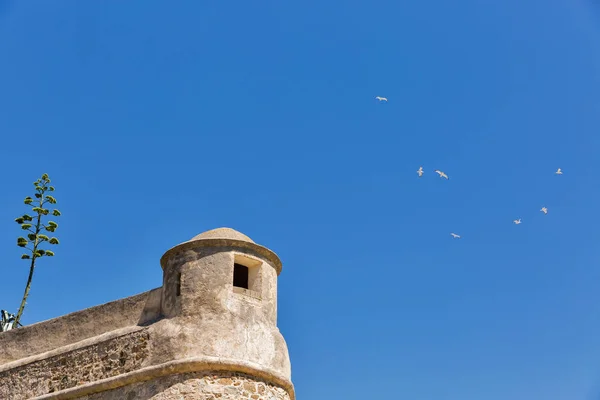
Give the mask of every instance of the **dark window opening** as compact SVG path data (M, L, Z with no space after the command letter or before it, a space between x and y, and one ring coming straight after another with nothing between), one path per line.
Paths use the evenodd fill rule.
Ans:
M181 273L178 273L177 276L177 277L176 296L180 296L181 292Z
M249 289L249 270L246 266L239 264L235 263L234 266L233 282L233 286L240 287L245 289Z

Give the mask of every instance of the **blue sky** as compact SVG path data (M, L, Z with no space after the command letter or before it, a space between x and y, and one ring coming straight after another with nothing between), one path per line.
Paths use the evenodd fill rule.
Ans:
M285 264L279 283L279 326L288 343L298 398L315 400L401 398L416 400L567 400L600 398L600 235L599 126L600 118L600 6L590 0L345 1L261 2L141 1L0 1L0 227L0 262L4 279L0 307L17 311L28 270L14 241L21 231L12 220L26 210L21 200L32 192L32 182L46 171L54 181L60 211L57 257L40 261L23 321L29 324L161 286L160 256L169 248L205 230L228 225L277 252ZM446 182L432 172L439 167L451 177ZM415 172L421 164L427 173L419 180ZM387 96L389 103L378 103L374 96ZM452 241L450 231L463 236Z

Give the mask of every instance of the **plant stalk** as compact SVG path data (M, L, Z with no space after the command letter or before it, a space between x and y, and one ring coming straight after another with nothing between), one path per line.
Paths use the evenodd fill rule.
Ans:
M34 272L36 256L37 247L39 243L38 239L38 235L40 231L41 219L41 215L42 214L38 213L35 235L36 235L33 248L32 253L30 268L29 274L22 301L19 308L18 312L15 318L14 327L18 327L20 319L25 307L26 301L28 297L31 286L32 279ZM40 208L42 208L43 202L43 191L40 200Z

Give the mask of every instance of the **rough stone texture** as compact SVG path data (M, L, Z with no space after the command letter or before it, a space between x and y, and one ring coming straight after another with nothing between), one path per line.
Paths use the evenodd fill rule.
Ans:
M204 373L190 373L174 375L153 380L151 384L145 383L140 383L92 395L81 397L80 400L111 400L115 399L130 400L212 400L290 400L290 396L284 389L244 374L232 373L202 372Z
M139 369L143 362L148 356L148 332L143 330L86 347L11 369L0 373L0 399L8 399L19 400L50 393L121 374Z

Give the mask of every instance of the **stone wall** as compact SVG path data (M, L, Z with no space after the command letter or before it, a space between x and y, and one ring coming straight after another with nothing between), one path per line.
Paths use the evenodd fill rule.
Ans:
M176 400L281 400L290 400L290 396L284 389L245 374L225 372L204 372L200 373L187 373L168 376L119 388L96 394L80 397L79 400Z
M139 325L147 325L160 317L160 302L162 294L162 287L150 291L69 314L60 317L4 332L0 334L0 365L57 349L122 328Z
M0 372L0 399L21 400L54 392L126 373L140 368L143 362L148 356L148 343L149 339L147 330L139 331L37 361L26 364Z

